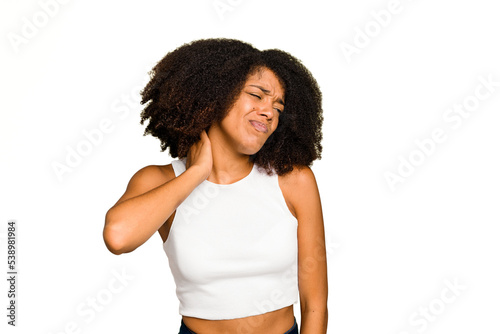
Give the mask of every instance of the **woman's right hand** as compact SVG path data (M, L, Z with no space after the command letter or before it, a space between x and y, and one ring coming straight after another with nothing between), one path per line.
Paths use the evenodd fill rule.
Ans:
M147 166L136 173L131 179L124 194L113 207L109 209L106 215L103 236L107 247L112 253L117 254L131 252L149 239L154 233L160 229L183 201L189 196L192 191L210 175L213 165L211 144L207 134L204 130L200 140L191 146L188 152L186 164L187 170L176 178L172 170L170 176L166 177L161 167L155 166Z
M200 170L204 181L210 175L212 168L213 163L212 156L211 143L209 137L204 129L201 134L201 139L190 147L187 155L186 168L194 167Z

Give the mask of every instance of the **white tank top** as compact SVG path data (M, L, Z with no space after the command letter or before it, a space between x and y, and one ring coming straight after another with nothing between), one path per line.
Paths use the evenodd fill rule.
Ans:
M297 258L298 254L297 237L297 220L289 210L279 186L277 174L268 175L254 164L251 172L244 178L231 184L221 185L205 180L177 208L167 239L163 245L176 286L176 293L180 303L179 314L187 316L214 320L231 319L256 315L280 309L296 303L298 298ZM176 177L186 170L186 158L171 161Z

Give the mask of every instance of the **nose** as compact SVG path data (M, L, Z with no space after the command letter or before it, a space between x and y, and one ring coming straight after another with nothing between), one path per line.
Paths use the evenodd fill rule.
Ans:
M272 119L272 118L274 114L273 107L272 103L266 102L262 102L256 108L257 115L258 114L264 116L268 119Z

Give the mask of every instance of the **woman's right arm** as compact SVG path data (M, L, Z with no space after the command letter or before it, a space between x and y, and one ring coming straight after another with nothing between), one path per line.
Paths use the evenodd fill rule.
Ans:
M207 135L203 131L200 141L193 145L189 151L187 169L184 173L167 181L155 187L160 171L157 166L148 166L138 171L131 179L124 194L113 207L109 209L106 215L103 236L107 248L114 254L119 254L131 252L148 240L165 222L177 208L199 184L205 180L211 172L212 160L210 142Z

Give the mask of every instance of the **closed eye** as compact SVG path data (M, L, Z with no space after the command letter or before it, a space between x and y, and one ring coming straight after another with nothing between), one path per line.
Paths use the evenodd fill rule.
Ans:
M259 99L260 101L261 97L259 95L251 93L248 94L252 96L253 96Z
M260 100L262 99L260 95L255 94L251 93L247 93L250 95L259 99ZM278 108L275 108L275 109L278 113L282 113L282 110Z

